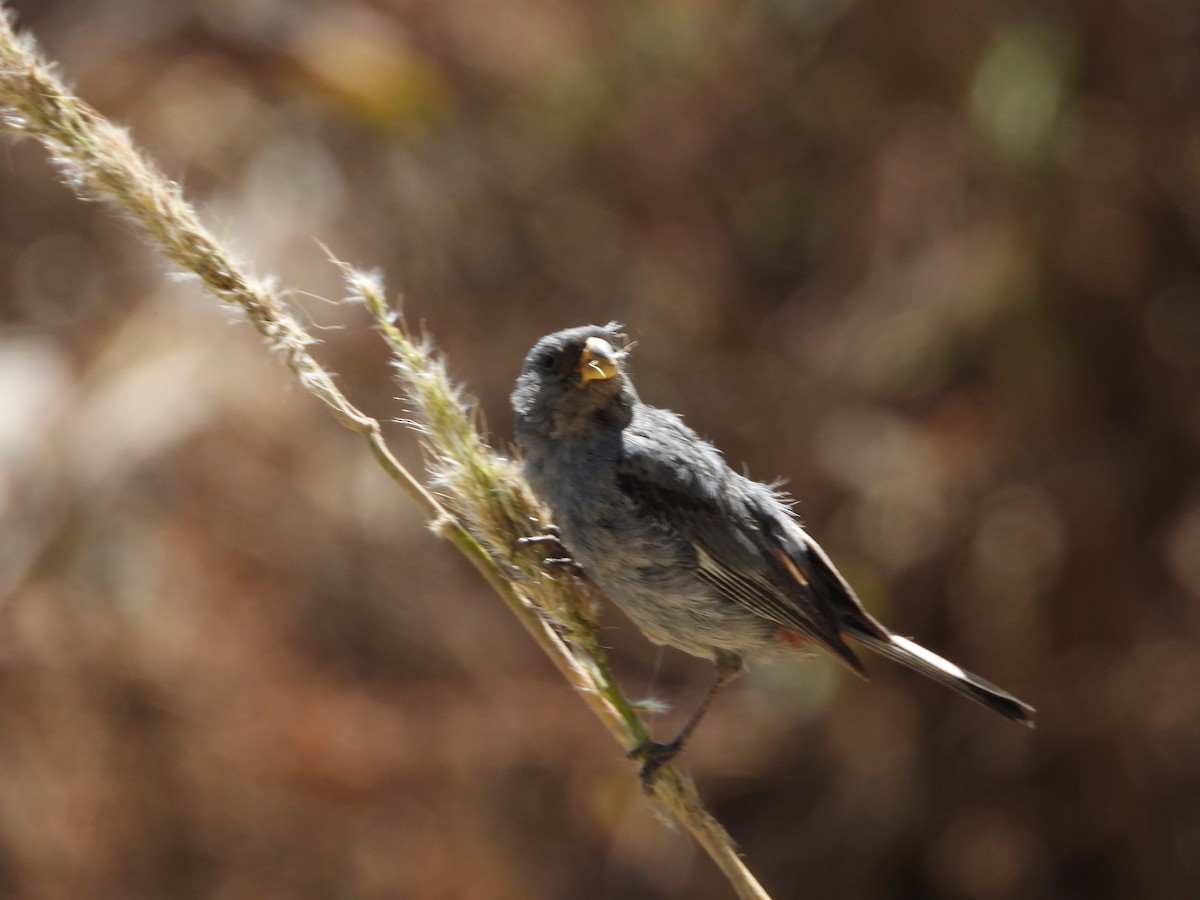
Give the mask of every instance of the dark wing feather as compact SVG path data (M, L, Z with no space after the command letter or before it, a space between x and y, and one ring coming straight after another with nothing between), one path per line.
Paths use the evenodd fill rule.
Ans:
M794 524L790 529L782 519L791 515L770 489L735 474L715 450L671 414L643 406L624 436L622 457L618 464L618 486L638 507L641 515L653 518L694 548L697 577L758 616L815 640L861 675L864 668L842 639L842 632L851 622L872 632L878 628L822 552Z

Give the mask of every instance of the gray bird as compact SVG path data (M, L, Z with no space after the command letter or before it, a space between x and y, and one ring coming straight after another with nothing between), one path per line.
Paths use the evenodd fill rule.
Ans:
M742 671L743 660L783 648L821 647L865 679L867 671L845 640L851 639L920 672L1019 723L1032 726L1032 708L1005 691L887 629L869 614L820 546L802 528L783 493L733 472L716 449L684 424L678 415L642 403L625 371L626 343L617 323L569 329L542 337L528 354L512 396L518 442L524 455L524 472L534 491L549 507L555 527L552 534L589 578L633 620L649 639L713 661L718 676L705 699L673 742L643 744L630 754L643 761L642 778L648 784L659 767L676 755L720 690Z

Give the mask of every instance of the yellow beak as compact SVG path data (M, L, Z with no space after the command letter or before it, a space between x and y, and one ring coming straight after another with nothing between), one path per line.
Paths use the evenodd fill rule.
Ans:
M580 376L581 386L596 380L606 380L616 377L619 373L618 363L621 355L606 341L597 337L591 337L586 340L584 349L581 355L578 370Z

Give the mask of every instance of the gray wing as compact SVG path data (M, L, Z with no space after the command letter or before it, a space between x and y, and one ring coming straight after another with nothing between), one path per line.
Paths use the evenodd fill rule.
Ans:
M642 406L624 433L622 452L617 468L618 487L634 502L642 516L654 518L693 547L697 576L732 601L787 630L815 640L862 675L864 668L842 639L843 632L865 631L882 636L887 633L871 618L820 548L804 533L780 497L772 489L743 477L731 470L714 448L685 426L673 413Z

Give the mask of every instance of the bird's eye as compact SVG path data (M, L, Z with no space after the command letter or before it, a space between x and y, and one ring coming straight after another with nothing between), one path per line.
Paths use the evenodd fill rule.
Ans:
M555 355L547 353L539 357L537 361L538 367L547 371L552 369L555 364Z

